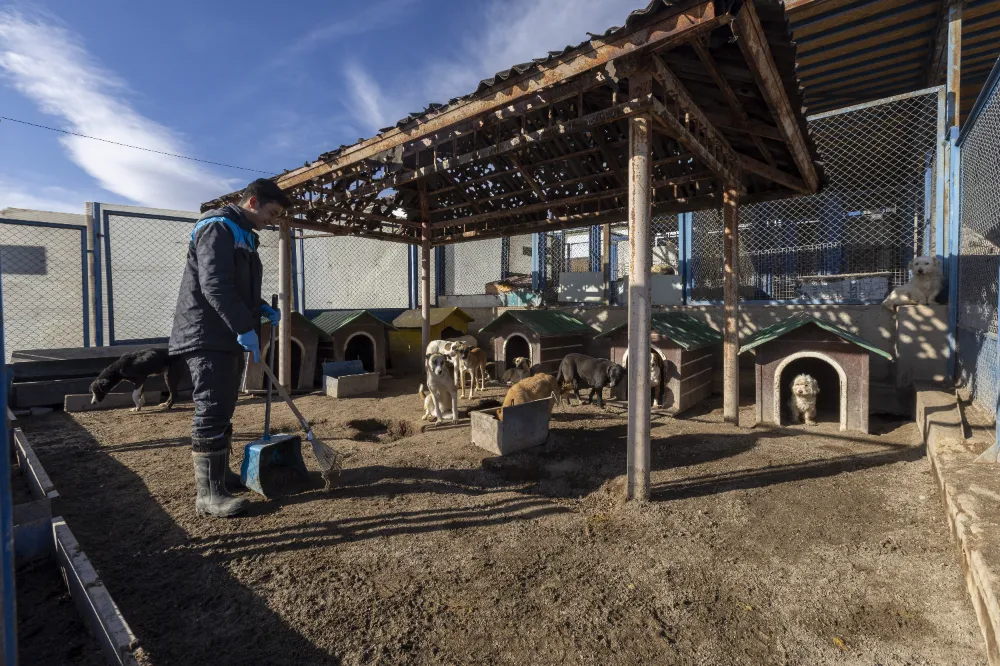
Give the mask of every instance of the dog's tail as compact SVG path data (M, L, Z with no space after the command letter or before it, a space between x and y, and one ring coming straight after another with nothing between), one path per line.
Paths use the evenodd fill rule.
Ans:
M422 399L426 399L426 398L428 394L425 388L424 384L420 384L419 388L418 389L418 394Z

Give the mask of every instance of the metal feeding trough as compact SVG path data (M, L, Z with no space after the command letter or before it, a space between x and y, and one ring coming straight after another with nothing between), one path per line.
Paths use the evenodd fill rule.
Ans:
M323 386L325 394L330 397L341 398L370 393L377 392L379 375L373 372L365 372L361 360L330 362L323 364Z
M498 455L505 455L542 444L547 440L549 431L550 408L553 398L548 398L503 408L503 421L497 418L498 409L494 409L470 412L472 439L473 444Z

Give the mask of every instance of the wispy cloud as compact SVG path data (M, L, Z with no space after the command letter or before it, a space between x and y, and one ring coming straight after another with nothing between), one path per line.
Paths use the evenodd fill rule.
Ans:
M0 73L14 88L38 105L41 111L62 120L67 130L165 152L191 154L190 148L170 129L138 113L128 101L128 89L119 78L96 62L85 49L80 39L49 16L24 14L10 9L0 9ZM138 204L195 210L201 202L236 188L239 182L180 159L153 154L78 137L65 137L60 140L70 159L96 180L102 188Z
M58 186L44 185L39 185L0 175L0 210L8 208L15 208L83 214L86 200L93 198L86 193Z
M481 80L503 70L587 39L587 32L601 32L613 25L621 25L631 11L648 5L648 0L490 0L482 5L480 16L471 24L475 27L460 41L457 51L447 57L419 63L419 76L412 73L395 80L376 81L358 63L351 63L343 70L350 87L347 103L354 114L371 132L401 118L408 112L421 110L432 102L442 103L452 98L472 92ZM382 86L391 86L391 94L383 94ZM371 113L372 102L378 105L377 113Z

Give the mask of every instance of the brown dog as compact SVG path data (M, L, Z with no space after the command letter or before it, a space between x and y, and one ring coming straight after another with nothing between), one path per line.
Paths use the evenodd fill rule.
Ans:
M555 402L549 404L549 413L551 414L554 404L561 404L561 387L554 377L544 372L521 380L512 386L508 391L503 403L503 407L521 404L537 400L553 397ZM503 409L498 411L498 419L502 421Z
M486 372L486 350L476 347L469 351L467 356L464 360L461 371L460 390L461 388L460 397L465 397L465 374L471 375L471 384L468 397L472 399L476 386L477 373L480 380L479 389L481 392L485 390Z
M527 377L531 376L530 363L529 359L524 357L515 357L513 367L507 368L503 375L503 382L509 386L518 382Z

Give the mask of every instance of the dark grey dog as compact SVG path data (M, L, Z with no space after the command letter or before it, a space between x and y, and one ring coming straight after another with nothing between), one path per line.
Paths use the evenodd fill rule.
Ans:
M592 389L588 400L592 405L596 393L599 407L604 408L603 391L604 386L613 388L620 382L624 375L624 368L610 360L594 358L586 355L573 353L566 356L561 363L557 376L557 381L561 384L565 382L571 382L577 401L582 402L579 392L579 388L581 381Z

